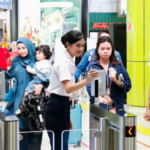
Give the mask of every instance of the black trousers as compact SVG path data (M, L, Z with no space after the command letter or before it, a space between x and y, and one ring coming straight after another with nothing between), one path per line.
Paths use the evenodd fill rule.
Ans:
M35 130L35 133L30 131L29 129L21 129L20 127L20 132L24 132L22 133L20 133L20 146L19 150L41 150L41 146L42 138L43 133L41 132L36 132Z
M45 108L45 121L47 130L50 130L54 132L54 136L55 138L53 139L53 136L51 132L47 132L50 138L52 148L54 146L55 148L55 150L61 150L61 146L63 145L63 150L68 150L68 145L69 133L70 119L70 108L69 97L60 96L55 94L52 94L48 100L47 104ZM68 130L64 132L63 132L64 130ZM53 141L54 139L54 144L53 146ZM63 137L63 141L62 139Z

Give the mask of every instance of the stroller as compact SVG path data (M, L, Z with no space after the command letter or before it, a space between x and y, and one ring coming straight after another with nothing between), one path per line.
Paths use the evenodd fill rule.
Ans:
M40 131L45 129L45 123L44 110L47 100L47 99L44 95L44 93L42 93L39 95L35 95L35 93L33 92L31 93L27 93L29 94L25 96L19 106L21 114L21 117L27 122L28 126L31 131L37 131L41 130Z

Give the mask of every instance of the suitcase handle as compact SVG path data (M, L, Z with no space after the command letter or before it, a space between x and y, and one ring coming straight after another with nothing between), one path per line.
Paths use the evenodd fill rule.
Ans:
M76 104L78 102L78 100L71 100L70 103L70 108L72 109L76 108L75 102Z
M70 108L72 109L76 108L75 104L75 100L71 100L71 104Z

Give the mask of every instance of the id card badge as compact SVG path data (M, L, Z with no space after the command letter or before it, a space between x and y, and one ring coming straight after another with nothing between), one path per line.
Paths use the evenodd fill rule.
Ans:
M110 95L110 90L111 89L107 88L106 93L108 95Z

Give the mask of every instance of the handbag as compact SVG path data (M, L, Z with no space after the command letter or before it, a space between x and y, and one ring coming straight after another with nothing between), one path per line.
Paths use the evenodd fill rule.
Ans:
M19 108L21 112L21 117L27 122L28 126L31 131L40 131L45 129L45 120L44 111L47 100L47 99L44 95L44 93L42 93L39 95L35 95L35 92L30 92L32 93L29 93L23 98L21 104L20 102Z

